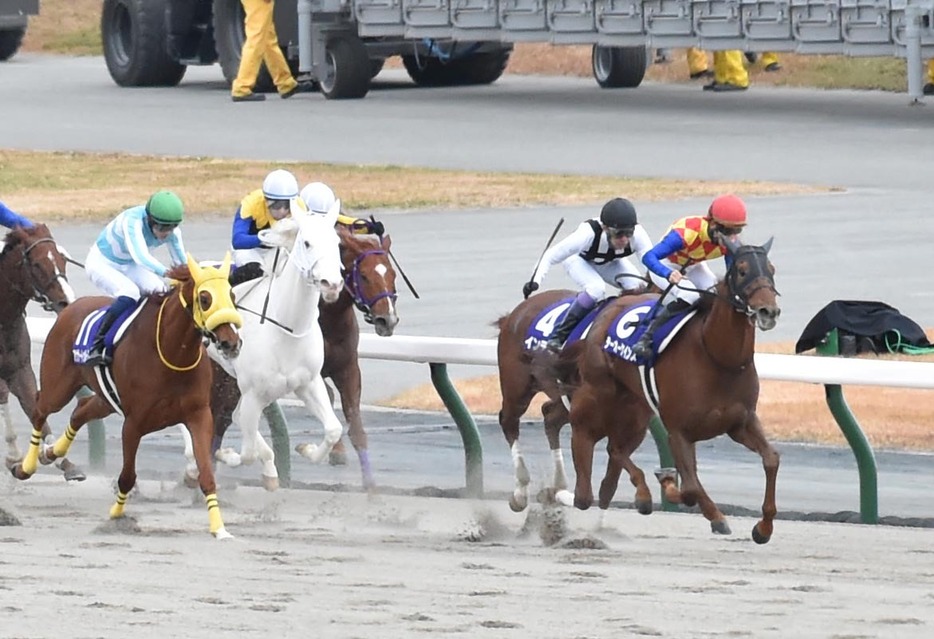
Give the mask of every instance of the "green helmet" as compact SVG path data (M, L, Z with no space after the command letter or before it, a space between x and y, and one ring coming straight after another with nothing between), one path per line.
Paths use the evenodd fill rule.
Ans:
M170 191L164 190L158 192L151 196L146 205L146 213L156 222L162 224L172 224L176 225L181 223L183 219L184 209L182 202L176 194Z

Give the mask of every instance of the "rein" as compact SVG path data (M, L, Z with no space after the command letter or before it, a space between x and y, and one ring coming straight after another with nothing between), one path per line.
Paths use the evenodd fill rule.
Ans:
M156 341L157 353L163 365L175 372L186 372L192 370L200 364L204 353L204 349L199 349L198 358L194 363L188 366L176 366L169 362L163 353L160 339L162 315L169 296L166 296L163 300L157 315L156 336L155 334ZM182 306L188 310L187 306L182 299ZM181 289L178 293L181 301Z
M33 290L31 294L24 290L19 286L19 282L8 276L5 270L0 269L0 272L10 285L12 289L21 295L42 305L43 309L50 312L54 310L54 304L45 292L39 288L31 269L27 268L26 272ZM37 246L44 243L50 243L57 244L53 238L40 238L27 246L19 246L22 252L22 257L20 261L16 266L21 269L28 264L30 266L33 264L27 260L30 252ZM68 282L66 273L56 273L55 279L61 278L64 282Z
M363 313L365 322L369 324L375 323L372 308L375 303L388 297L393 303L397 300L397 293L386 290L370 298L365 297L362 291L361 272L360 265L367 256L376 256L387 255L387 251L379 248L365 251L356 257L350 270L344 270L344 283L350 294L355 306Z

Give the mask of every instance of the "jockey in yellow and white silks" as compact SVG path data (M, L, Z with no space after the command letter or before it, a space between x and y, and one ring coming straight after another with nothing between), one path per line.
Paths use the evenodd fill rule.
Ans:
M724 250L724 242L727 238L740 234L747 221L746 205L738 196L727 194L714 199L706 216L693 216L682 218L673 223L661 241L642 257L653 283L667 293L659 302L660 307L648 327L634 347L634 351L641 357L648 357L652 336L658 327L677 313L689 308L698 301L701 291L709 290L717 284L717 277L705 262L724 256L728 269L733 258ZM682 288L677 285L686 278L692 286Z
M328 185L321 182L313 182L306 185L301 191L300 196L309 211L316 214L327 214L337 199L333 191ZM381 236L385 233L384 225L380 222L372 219L368 220L352 217L342 213L338 215L337 224L348 226L354 234L375 234Z

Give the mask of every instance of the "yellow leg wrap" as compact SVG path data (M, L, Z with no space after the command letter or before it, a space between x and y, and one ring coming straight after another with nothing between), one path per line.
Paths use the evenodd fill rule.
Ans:
M224 525L219 507L217 498L215 493L206 495L205 500L208 509L209 521L209 526L211 534L216 536L218 532L224 530Z
M58 458L65 457L78 432L69 424L66 429L63 435L58 438L54 444L52 451L55 457Z
M22 463L22 469L25 474L31 476L36 472L39 456L39 447L42 441L42 434L41 430L32 429L29 447L26 455Z
M116 501L110 510L110 519L116 519L124 516L124 510L127 499L127 494L118 490L117 498Z

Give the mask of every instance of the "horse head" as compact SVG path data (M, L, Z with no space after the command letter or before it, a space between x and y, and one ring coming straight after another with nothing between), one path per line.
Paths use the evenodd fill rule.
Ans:
M391 246L391 238L387 235L378 240L356 236L343 226L338 226L338 231L345 289L350 295L356 307L363 313L365 321L373 325L378 336L391 336L399 320L395 306L397 295L395 285L396 273L390 261L388 253Z
M778 294L774 282L774 268L767 256L773 241L771 237L763 246L743 245L737 242L727 244L727 248L733 259L732 265L725 277L730 303L738 311L753 319L761 330L769 330L775 327L777 319L781 312L777 300Z
M188 263L193 288L191 300L192 316L195 324L202 333L218 346L218 350L227 358L236 357L239 353L241 342L237 329L242 326L242 319L236 307L229 280L231 257L229 251L220 267L200 266L189 254Z
M341 202L337 200L326 215L293 212L293 218L298 226L298 231L289 256L290 262L299 270L306 282L318 288L325 303L331 303L337 300L343 286L338 235L335 229Z
M16 278L9 269L7 275L15 289L26 297L40 303L46 311L59 312L76 299L75 294L67 279L66 270L66 258L45 224L39 224L32 227L16 227L8 233L3 251L4 256L19 253L20 276Z

